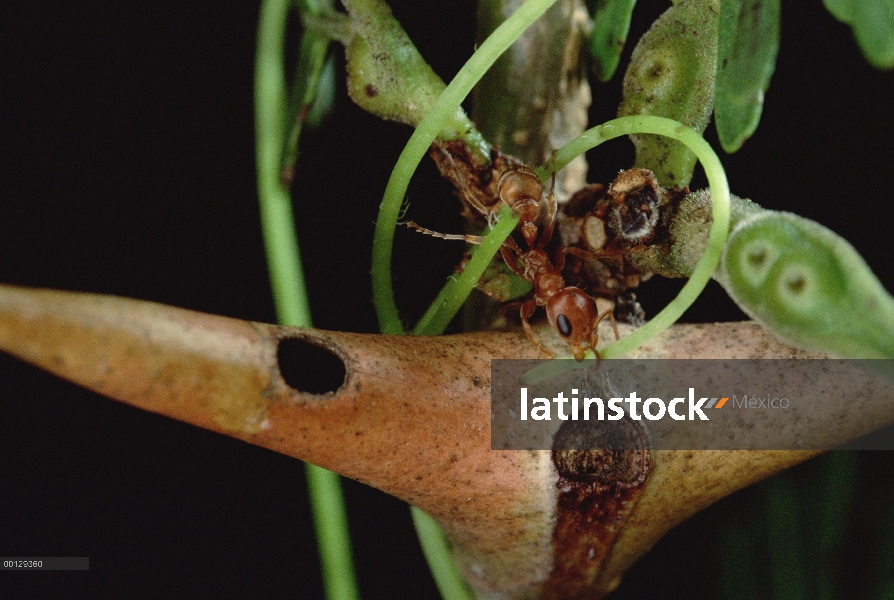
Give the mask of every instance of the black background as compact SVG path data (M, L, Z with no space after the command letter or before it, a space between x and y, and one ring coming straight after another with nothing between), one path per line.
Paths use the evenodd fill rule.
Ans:
M47 2L17 0L0 8L0 282L122 295L251 320L274 321L258 221L253 162L252 73L258 4L218 2ZM90 556L90 572L0 573L0 595L17 592L26 597L140 597L191 596L320 598L323 592L299 461L115 403L0 354L0 556ZM856 245L888 290L894 289L891 261L894 74L875 71L861 58L848 29L828 15L817 1L784 3L782 47L758 132L737 155L723 157L732 190L770 208L789 210L824 223ZM335 116L305 136L303 157L293 191L315 325L320 328L375 332L369 273L373 221L390 169L411 130L367 116L349 102L339 83ZM366 598L432 598L436 593L415 540L405 505L355 482L345 482L361 591ZM690 598L719 596L717 545L726 522L763 500L749 490L721 503L670 534L630 572L615 598ZM437 72L448 80L474 49L473 3L391 1L394 12ZM461 248L399 230L394 265L397 300L408 323L417 318L456 264ZM410 217L436 230L460 231L457 203L426 161L409 189ZM714 283L684 318L689 321L733 320L743 316ZM630 144L617 140L591 156L591 180L607 181L631 162ZM593 124L611 118L621 96L619 78L594 90ZM677 292L680 282L652 281L638 293L648 313L653 315ZM876 482L891 482L890 454L875 453L861 460ZM636 40L665 4L640 3L630 35ZM849 569L847 586L863 590L862 571Z

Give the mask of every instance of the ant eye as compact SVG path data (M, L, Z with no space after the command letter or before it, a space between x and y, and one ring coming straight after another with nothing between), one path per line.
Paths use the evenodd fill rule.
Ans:
M572 327L570 322L568 318L563 314L559 314L556 320L556 323L559 333L563 336L567 337L571 335L572 331Z

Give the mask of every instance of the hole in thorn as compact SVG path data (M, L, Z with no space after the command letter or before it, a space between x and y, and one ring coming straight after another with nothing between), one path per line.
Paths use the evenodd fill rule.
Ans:
M323 347L308 342L300 338L286 338L280 340L277 351L277 361L280 372L287 385L301 392L319 395L335 392L345 383L346 370L342 359Z

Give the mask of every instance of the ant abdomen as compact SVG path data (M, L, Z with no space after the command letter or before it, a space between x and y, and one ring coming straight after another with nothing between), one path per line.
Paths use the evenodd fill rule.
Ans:
M524 237L529 247L534 247L540 234L537 222L541 207L541 202L544 192L544 186L534 171L525 165L515 165L505 170L499 179L498 192L501 200L511 208L518 215ZM550 215L550 219L554 216Z

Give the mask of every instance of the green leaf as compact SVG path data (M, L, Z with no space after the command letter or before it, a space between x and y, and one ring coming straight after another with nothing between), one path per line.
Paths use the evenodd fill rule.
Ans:
M726 152L732 153L739 149L757 128L762 109L764 96L774 69L779 45L780 19L780 0L721 0L715 104L715 120L720 142Z
M849 24L853 23L854 1L852 0L822 0L827 10L838 20L844 23Z
M291 179L299 154L299 145L301 133L320 94L326 95L327 90L320 87L321 79L329 53L330 39L319 31L307 28L302 31L299 53L289 107L288 133L285 137L283 151L282 168L287 180ZM317 121L325 111L325 107L317 106ZM334 81L330 81L324 85L333 86Z
M869 63L879 69L894 69L894 0L864 0L854 5L854 20L852 25L857 43Z
M878 69L894 69L894 0L824 0L825 7L836 19L852 27L857 43L868 62Z
M611 79L617 69L624 46L628 35L632 12L636 0L599 0L594 7L592 15L593 27L590 37L590 50L593 60L591 67L594 74L600 81L605 82Z
M508 302L524 296L531 292L533 288L533 284L518 276L503 261L496 261L489 265L480 279L476 287L483 293L497 302Z
M317 128L323 120L330 115L334 108L336 84L336 76L334 55L330 52L323 66L317 86L316 93L312 102L310 110L307 116L306 123L309 128Z

